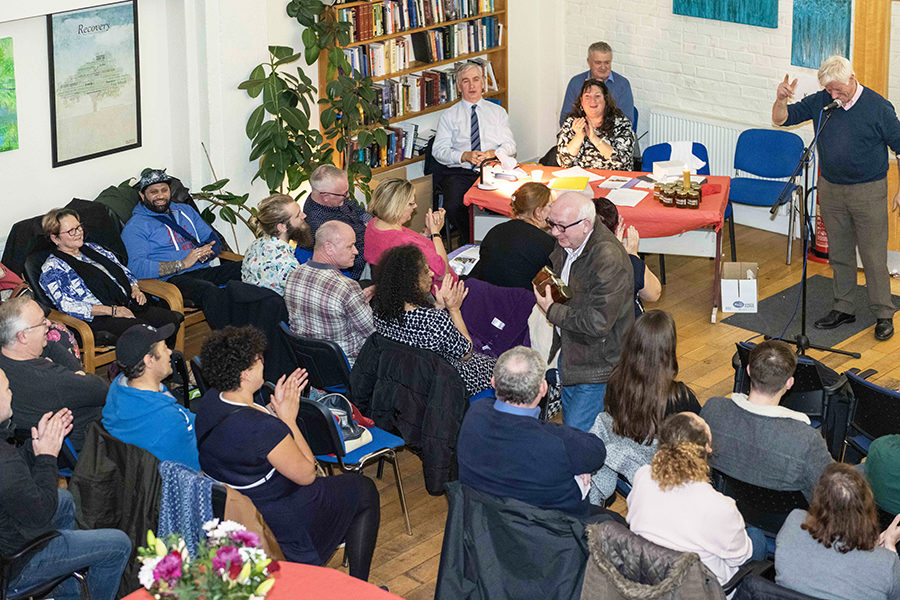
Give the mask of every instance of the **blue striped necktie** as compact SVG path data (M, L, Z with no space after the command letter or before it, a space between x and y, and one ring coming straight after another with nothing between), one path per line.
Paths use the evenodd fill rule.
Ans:
M471 112L470 131L471 151L480 151L481 147L478 117L476 111L478 105L473 105Z

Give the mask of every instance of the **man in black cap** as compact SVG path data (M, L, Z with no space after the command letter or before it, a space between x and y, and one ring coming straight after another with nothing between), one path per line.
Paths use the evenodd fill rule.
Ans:
M179 462L197 470L200 470L194 426L194 413L178 404L162 382L172 373L171 360L172 352L164 342L174 331L174 326L169 324L157 329L147 324L138 324L130 328L121 335L116 346L117 360L121 373L110 386L103 412L103 425L109 433L123 441L145 449L162 461L169 460Z
M122 237L129 255L128 268L139 278L156 278L168 281L178 287L184 297L198 304L203 310L211 327L218 328L229 323L228 295L220 286L231 280L241 281L241 262L227 261L220 265L213 266L222 246L217 235L195 210L187 204L171 205L168 174L162 169L148 171L142 175L138 187L142 202L136 206L130 219L123 230Z

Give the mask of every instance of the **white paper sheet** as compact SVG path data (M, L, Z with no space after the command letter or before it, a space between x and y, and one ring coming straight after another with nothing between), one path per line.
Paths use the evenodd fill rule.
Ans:
M618 206L634 207L642 200L646 197L646 192L642 190L626 189L614 189L609 192L606 197L614 204Z
M601 188L612 189L617 189L621 188L626 184L631 181L632 177L616 176L612 176L598 186Z
M572 177L588 177L589 181L590 182L596 181L604 179L601 176L590 172L578 166L556 171L552 173L553 177L563 178Z

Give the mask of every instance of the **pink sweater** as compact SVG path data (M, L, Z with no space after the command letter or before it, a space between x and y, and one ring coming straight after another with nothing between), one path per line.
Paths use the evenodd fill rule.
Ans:
M664 547L683 552L696 552L702 561L716 576L720 583L725 584L752 555L752 543L745 530L745 523L737 508L734 500L718 492L708 482L691 482L663 492L650 475L651 465L644 465L636 471L631 492L627 498L627 520L632 531L650 541Z
M423 252L434 275L433 284L438 286L443 278L446 270L446 265L443 259L436 251L432 240L405 227L400 230L379 230L373 225L379 219L373 218L366 226L364 241L364 257L367 263L376 266L383 254L394 247L405 245L412 245L417 247ZM454 281L458 279L456 273L450 269Z

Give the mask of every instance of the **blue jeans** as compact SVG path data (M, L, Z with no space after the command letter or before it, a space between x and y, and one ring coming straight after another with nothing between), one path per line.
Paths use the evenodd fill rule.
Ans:
M746 525L746 531L752 543L753 552L749 561L765 560L769 554L774 556L775 547L774 546L774 538L767 537L764 532L760 529L751 525Z
M569 386L563 386L561 396L563 423L586 432L590 430L599 414L604 408L604 400L606 388L606 383L601 384L585 384Z
M58 507L49 527L62 531L60 535L33 556L23 570L11 583L9 592L13 595L60 575L89 566L86 581L93 600L115 600L122 574L131 553L131 541L125 533L116 529L75 530L74 504L71 494L66 490L60 489ZM71 577L53 591L53 597L58 600L81 599L80 589L76 581Z

